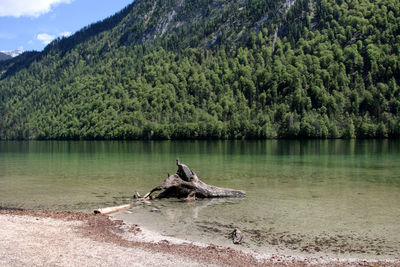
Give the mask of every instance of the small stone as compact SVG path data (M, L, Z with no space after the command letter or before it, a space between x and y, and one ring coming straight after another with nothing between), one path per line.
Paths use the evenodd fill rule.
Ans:
M232 236L232 240L234 244L238 244L242 243L243 239L243 237L244 237L242 232L237 228L235 228L231 234Z

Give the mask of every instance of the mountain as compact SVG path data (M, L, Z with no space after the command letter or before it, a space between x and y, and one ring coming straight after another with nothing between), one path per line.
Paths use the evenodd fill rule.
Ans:
M6 60L12 58L12 57L4 53L0 52L0 61Z
M27 52L10 60L0 62L0 139L160 139L215 138L219 139L266 138L400 138L400 99L399 95L400 69L400 2L391 0L354 0L344 1L322 0L236 0L232 1L210 0L185 0L153 1L137 0L120 12L104 20L88 26L70 37L55 40L41 52Z
M18 50L5 51L1 51L0 53L6 54L7 55L11 57L15 57L23 53L24 51L21 49L16 49Z

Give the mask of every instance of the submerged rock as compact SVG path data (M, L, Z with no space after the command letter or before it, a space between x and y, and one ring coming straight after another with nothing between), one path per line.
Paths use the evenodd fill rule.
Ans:
M152 212L159 213L162 211L156 208L154 208L150 210Z

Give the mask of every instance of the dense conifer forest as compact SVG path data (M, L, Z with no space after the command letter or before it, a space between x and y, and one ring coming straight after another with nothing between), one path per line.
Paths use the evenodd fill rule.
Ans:
M55 40L41 52L29 52L12 59L0 62L0 139L208 139L323 138L400 138L400 2L396 0L299 0L295 1L247 0L222 1L218 0L175 0L161 1L137 0L120 12L100 22L88 26L70 37Z

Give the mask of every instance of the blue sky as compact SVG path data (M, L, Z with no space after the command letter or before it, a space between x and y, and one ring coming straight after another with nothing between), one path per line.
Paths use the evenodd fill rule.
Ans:
M135 0L0 0L0 51L6 51L18 49L22 49L26 51L35 50L40 51L52 40L60 36L67 36L90 24L106 18L116 13Z

